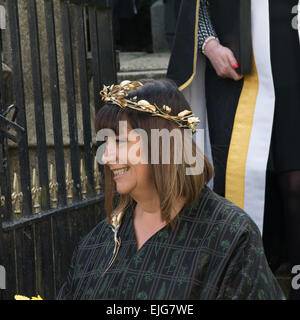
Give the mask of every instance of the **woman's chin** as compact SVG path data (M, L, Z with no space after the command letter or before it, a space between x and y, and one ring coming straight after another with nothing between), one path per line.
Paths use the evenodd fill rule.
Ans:
M128 194L130 193L125 190L124 190L120 189L122 190L117 189L117 191L119 194L124 195Z
M118 193L123 195L128 194L131 192L132 188L131 188L128 186L123 185L121 184L117 184L116 187L116 189Z

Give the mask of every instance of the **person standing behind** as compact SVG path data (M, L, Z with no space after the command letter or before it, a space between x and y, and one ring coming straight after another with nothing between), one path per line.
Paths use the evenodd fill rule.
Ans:
M196 0L183 2L180 14L174 46L170 60L167 76L175 81L181 90L197 85L197 61L206 59L205 80L205 91L211 150L215 169L214 190L244 209L251 215L263 233L264 245L271 269L276 270L285 258L292 266L300 264L300 151L297 147L300 128L297 122L300 117L300 59L299 35L293 23L299 0L268 0L256 1L246 0L212 1ZM300 299L300 292L291 288L290 299ZM198 104L191 103L194 113Z

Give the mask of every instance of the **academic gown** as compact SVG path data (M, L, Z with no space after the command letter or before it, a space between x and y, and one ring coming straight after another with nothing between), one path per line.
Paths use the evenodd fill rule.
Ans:
M299 23L297 31L297 15L300 21L300 0L227 0L210 0L211 8L211 19L221 43L233 51L240 65L241 71L245 75L244 79L237 81L218 77L214 69L198 47L197 29L199 4L204 0L183 1L178 23L176 37L170 60L167 76L175 81L180 89L185 93L195 114L199 115L204 127L209 133L209 139L206 139L205 151L213 160L215 171L215 177L213 182L214 190L245 210L254 219L265 239L270 263L276 268L285 258L284 238L282 210L275 187L269 172L281 172L300 169L300 149L296 147L299 143L300 127L297 122L300 117L300 68Z
M170 227L165 226L148 239L138 251L133 224L133 207L128 207L122 219L118 234L121 240L121 244L117 257L108 271L103 275L104 271L108 265L113 253L114 243L114 235L110 226L105 219L97 225L79 244L73 255L71 266L66 282L62 286L57 298L62 299L148 300L239 299L280 299L285 299L283 294L266 261L258 228L245 212L212 191L208 187L204 187L195 203L189 209L186 205L180 210L174 232Z

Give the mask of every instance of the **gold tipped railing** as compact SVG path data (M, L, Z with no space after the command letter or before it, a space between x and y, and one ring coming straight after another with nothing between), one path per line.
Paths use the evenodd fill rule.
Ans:
M81 184L81 188L82 198L85 199L87 198L87 186L88 180L86 174L85 167L83 161L83 159L81 159L80 164L80 170Z
M20 190L19 181L19 179L16 172L14 173L13 182L13 191L11 196L13 209L14 214L19 215L22 213L22 206L23 198L23 194Z
M18 173L17 175L16 171L13 176L13 185L11 197L12 203L13 212L16 216L20 216L22 214L23 200L23 193L21 192ZM33 168L32 177L32 183L31 192L33 209L33 213L37 213L41 212L42 208L42 187L40 187L37 172L35 168ZM50 206L52 208L57 208L59 204L58 195L59 185L56 178L54 165L51 162L49 172L49 184ZM69 162L66 165L66 189L67 203L70 204L73 202L74 198L73 191L74 193L74 181L72 178L71 168ZM90 191L84 163L83 158L80 161L80 169L81 189L82 199L87 199L88 194ZM94 177L94 188L95 194L100 194L101 192L102 175L99 169L96 157L94 159L93 171ZM5 200L4 195L1 199L1 206L5 206Z
M0 202L2 207L5 207L5 201L6 203L5 196L2 195L0 198Z
M73 199L73 190L74 182L71 176L71 171L69 163L67 163L66 174L66 186L67 198L67 202L68 204L72 203Z
M41 211L41 195L42 189L39 185L39 183L37 177L36 170L37 169L33 168L32 181L32 190L31 188L32 197L33 209L34 213L37 213Z
M49 176L50 174L49 184L50 202L51 209L52 208L57 208L58 204L58 200L57 196L58 190L58 184L56 178L54 174L54 169L53 164L50 164L50 169Z

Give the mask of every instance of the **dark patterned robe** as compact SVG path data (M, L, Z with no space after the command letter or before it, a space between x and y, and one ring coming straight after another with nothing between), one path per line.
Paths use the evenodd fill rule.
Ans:
M79 244L74 253L69 274L66 281L59 292L58 299L83 299L142 300L225 299L284 299L283 294L266 261L258 228L245 212L205 187L192 207L188 208L184 206L180 212L178 221L174 230L166 226L154 234L137 252L137 245L132 220L133 208L128 208L122 220L119 235L121 239L121 246L116 259L111 268L101 277L112 256L114 245L113 233L110 225L105 220L99 223Z

